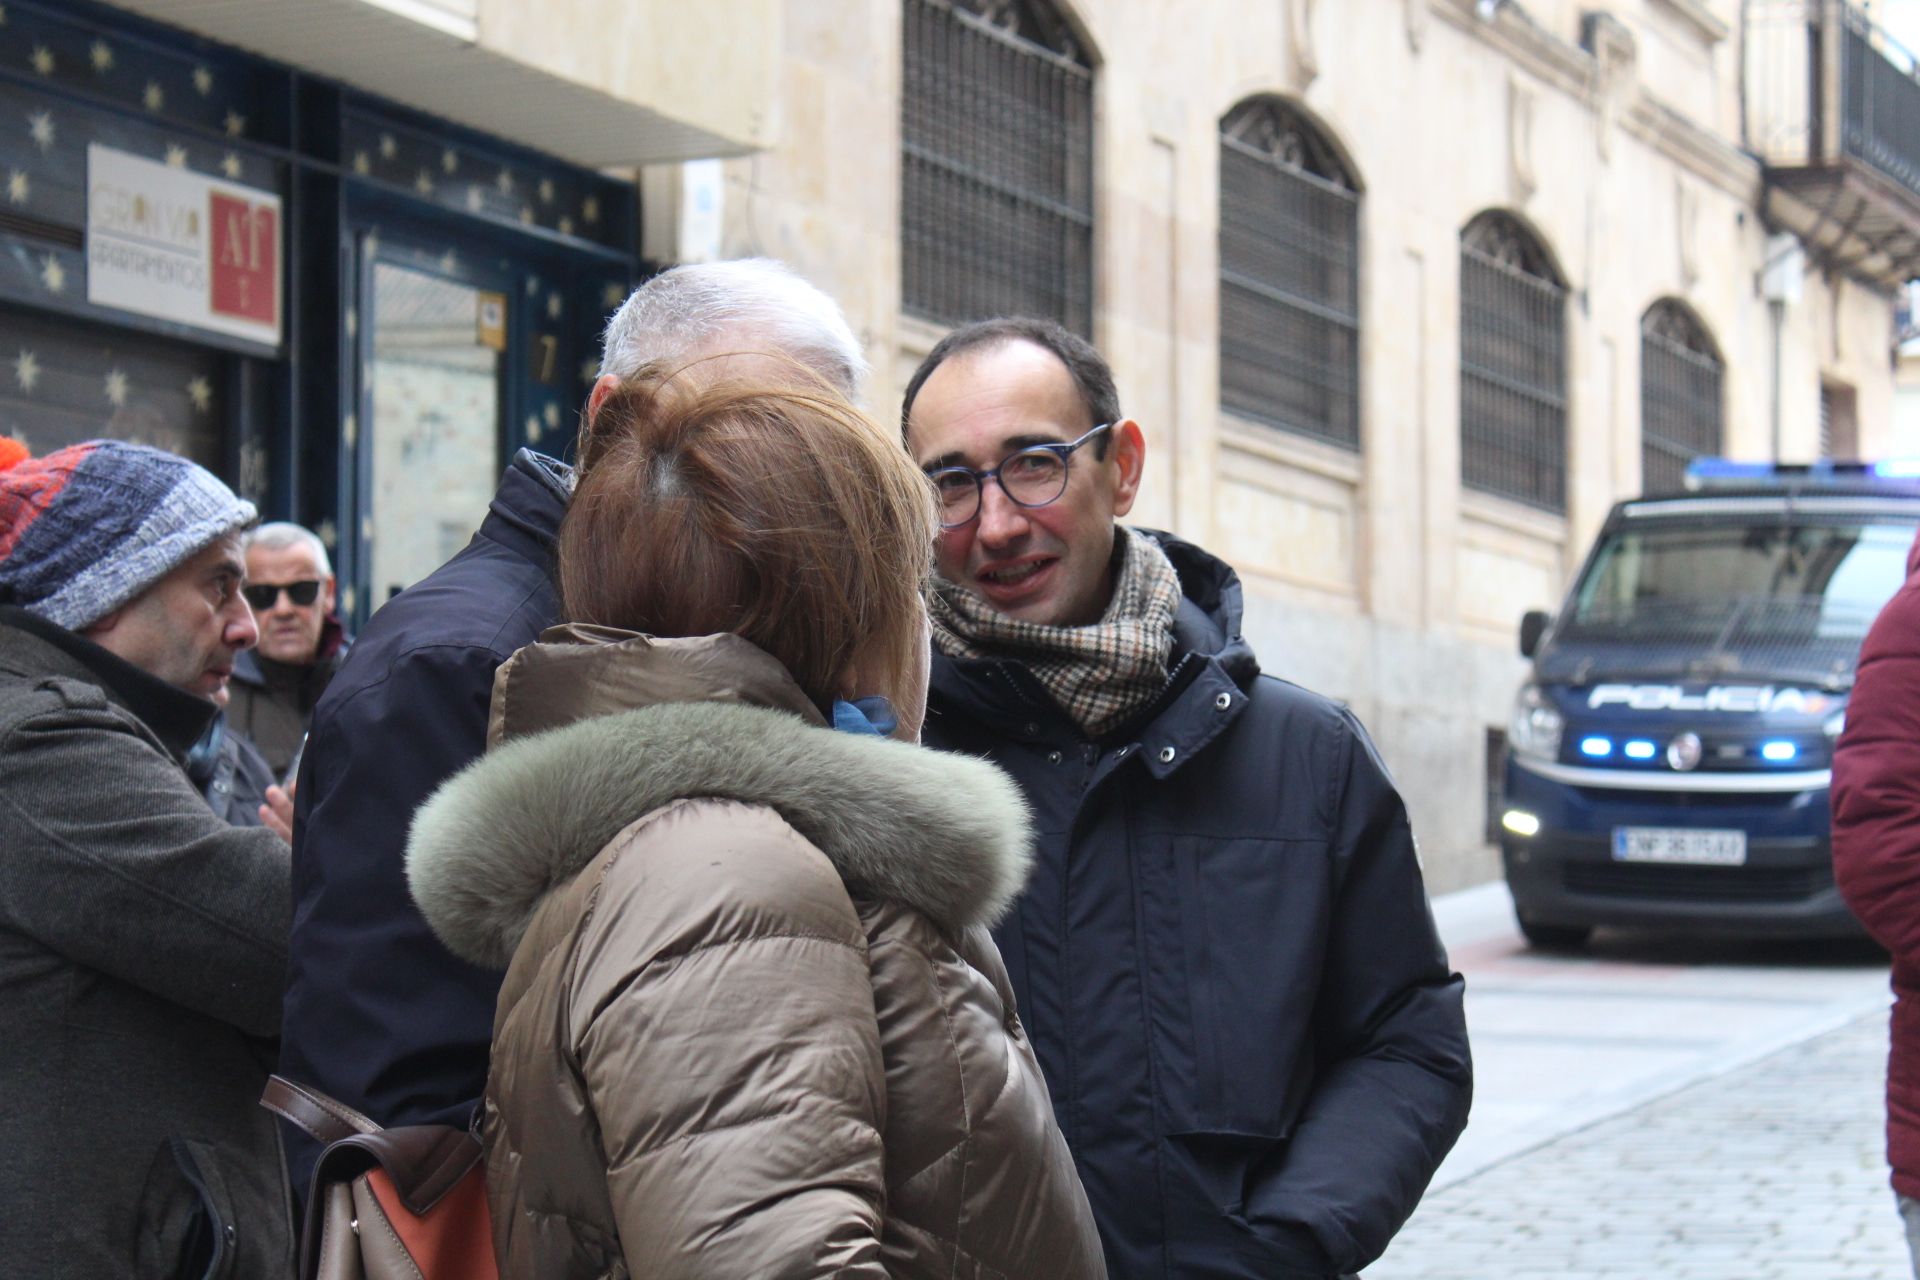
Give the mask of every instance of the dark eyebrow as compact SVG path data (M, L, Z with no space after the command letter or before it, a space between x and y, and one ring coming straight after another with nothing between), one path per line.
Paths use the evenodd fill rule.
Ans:
M1000 443L1000 461L1014 453L1040 445L1065 444L1071 441L1044 434L1028 433L1007 438ZM949 467L966 467L970 465L963 454L957 451L951 451L920 465L929 472Z

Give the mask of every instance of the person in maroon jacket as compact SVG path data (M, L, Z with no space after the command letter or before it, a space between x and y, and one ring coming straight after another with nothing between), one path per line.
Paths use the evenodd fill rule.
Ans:
M1908 556L1906 583L1882 610L1863 644L1844 729L1836 746L1832 775L1832 849L1837 883L1849 905L1871 935L1892 954L1893 1005L1887 1087L1888 1156L1893 1186L1914 1261L1916 1280L1920 1280L1920 542L1918 538Z

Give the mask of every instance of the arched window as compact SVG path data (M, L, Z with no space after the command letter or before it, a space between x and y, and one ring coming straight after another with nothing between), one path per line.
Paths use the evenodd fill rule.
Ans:
M1084 335L1090 333L1092 316L1092 66L1070 24L1047 0L904 0L902 235L903 303L905 310L943 324L1002 315L1049 317Z
M1358 185L1322 134L1298 112L1279 100L1263 97L1243 102L1222 119L1220 139L1220 392L1223 408L1258 421L1353 448L1358 448Z
M1683 490L1685 469L1693 458L1721 453L1723 365L1713 341L1690 308L1669 298L1655 302L1643 316L1641 353L1642 489L1649 494Z
M1543 244L1513 216L1493 210L1476 217L1462 232L1460 275L1461 424L1462 481L1467 487L1496 494L1554 512L1565 511L1566 403L1565 287Z

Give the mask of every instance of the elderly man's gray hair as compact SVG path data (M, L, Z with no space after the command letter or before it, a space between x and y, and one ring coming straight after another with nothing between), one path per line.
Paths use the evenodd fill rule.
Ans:
M325 544L321 538L309 529L292 522L270 522L259 525L246 536L245 547L249 549L256 547L270 551L285 550L296 546L308 548L314 557L319 572L328 577L334 576L330 560Z
M868 369L863 350L836 302L784 264L768 257L679 266L655 277L633 292L605 327L600 375L629 379L650 363L676 364L702 356L751 351L771 352L795 359L856 400Z

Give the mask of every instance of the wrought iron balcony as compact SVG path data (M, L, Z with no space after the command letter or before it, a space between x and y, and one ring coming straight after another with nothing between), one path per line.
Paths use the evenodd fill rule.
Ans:
M1865 281L1893 287L1920 275L1920 62L1846 0L1763 0L1748 7L1745 35L1745 107L1747 138L1765 166L1767 216L1774 224L1794 232L1840 269Z

